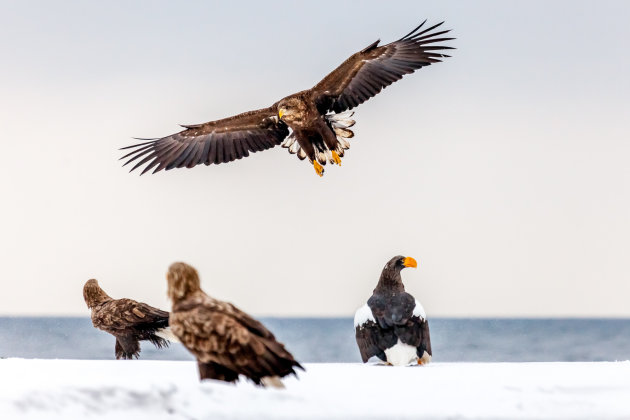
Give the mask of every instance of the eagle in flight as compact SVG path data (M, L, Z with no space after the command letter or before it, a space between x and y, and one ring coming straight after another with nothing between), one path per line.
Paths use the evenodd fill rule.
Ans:
M435 44L454 39L442 36L450 30L436 30L443 22L424 29L424 22L399 40L380 46L378 40L354 54L312 88L286 97L267 108L247 112L227 118L196 125L183 125L184 130L166 137L154 139L139 139L143 142L122 148L131 150L120 159L127 159L123 166L135 162L132 171L146 164L141 174L153 169L153 173L183 167L191 168L202 163L206 165L226 163L281 144L301 160L307 158L319 176L323 176L325 163L341 165L341 158L350 146L348 141L354 134L349 128L354 125L351 109L366 101L394 82L422 67L438 62L447 55L440 52L452 48Z

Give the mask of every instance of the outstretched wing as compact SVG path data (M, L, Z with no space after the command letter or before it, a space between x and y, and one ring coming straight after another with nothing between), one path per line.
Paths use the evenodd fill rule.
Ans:
M441 26L443 22L421 31L425 21L407 35L396 41L379 47L379 39L361 51L354 54L316 85L313 89L319 110L323 113L331 110L337 113L350 109L366 101L394 82L422 67L441 61L442 57L450 57L437 51L453 48L433 44L454 39L440 36L449 32L449 30L430 32Z
M153 174L163 169L167 170L184 167L191 168L200 164L210 165L223 163L249 156L249 153L265 150L280 144L289 133L287 126L277 118L277 108L273 106L268 108L244 113L231 117L196 125L184 125L186 129L178 133L159 139L148 139L140 143L122 148L132 150L120 159L127 159L123 166L136 162L131 171L145 164L142 174L154 168Z

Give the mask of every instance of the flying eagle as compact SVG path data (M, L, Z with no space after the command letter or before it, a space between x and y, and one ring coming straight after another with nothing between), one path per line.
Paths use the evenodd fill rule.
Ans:
M200 379L214 379L229 382L237 382L240 373L258 385L282 387L280 378L290 374L296 375L294 368L303 368L265 326L231 304L217 300L204 293L200 287L200 281L196 270L188 264L177 262L170 266L167 275L168 295L172 302L170 324L172 331L184 345L197 359Z
M416 261L410 257L396 256L385 265L378 283L367 303L356 312L354 320L356 339L362 359L364 363L374 356L389 364L396 366L404 366L415 363L424 364L429 362L432 354L428 324L424 310L421 305L413 296L406 292L401 279L401 270L406 267L417 267Z
M341 165L341 158L350 146L348 141L354 134L349 128L355 124L351 112L346 112L366 101L394 82L422 67L438 62L447 55L440 52L452 48L435 44L453 39L442 36L450 30L433 31L444 22L422 29L425 22L398 40L379 47L379 39L351 56L332 72L312 88L286 97L267 108L247 112L227 118L196 125L183 125L184 130L166 137L154 139L145 139L140 143L122 148L132 150L120 159L127 159L123 166L136 162L131 171L145 164L142 174L152 169L156 172L184 167L191 168L202 163L206 165L223 163L246 157L251 153L268 149L281 144L301 160L308 158L319 176L323 175L326 162Z
M170 332L169 324L169 313L153 307L144 303L135 301L131 299L113 299L101 288L95 278L86 282L83 289L83 295L86 303L91 312L91 319L94 327L116 336L115 351L116 359L127 359L138 358L140 351L140 345L139 341L148 340L158 348L168 347L169 341L178 341Z

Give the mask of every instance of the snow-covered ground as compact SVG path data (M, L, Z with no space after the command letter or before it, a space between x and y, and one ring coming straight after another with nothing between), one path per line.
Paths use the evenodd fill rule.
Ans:
M630 419L630 362L572 363L435 363L427 366L401 368L376 365L344 364L307 364L299 379L288 378L285 390L261 389L243 381L236 386L212 381L199 383L195 364L190 362L144 361L93 361L5 359L0 361L0 418L5 419L71 419L94 418L117 419L238 419L245 418L268 419L443 419L447 418L620 419Z

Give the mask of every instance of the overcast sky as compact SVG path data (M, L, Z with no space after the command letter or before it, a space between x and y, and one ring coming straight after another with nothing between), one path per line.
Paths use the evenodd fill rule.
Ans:
M81 292L85 280L96 277L112 297L129 297L167 308L165 272L171 262L182 259L198 268L205 291L257 315L350 316L371 294L384 264L397 253L417 258L420 267L402 272L407 289L422 302L429 316L630 316L630 24L630 3L622 1L434 2L335 2L302 3L164 2L5 1L0 3L0 125L2 132L0 255L2 266L0 314L88 315ZM178 123L200 123L267 106L290 93L309 88L354 52L379 38L385 43L399 38L425 18L453 29L453 57L404 78L356 110L353 144L341 167L327 167L324 178L317 177L311 166L279 147L230 164L140 176L120 167L118 148L132 143L131 137L159 137L178 131Z

